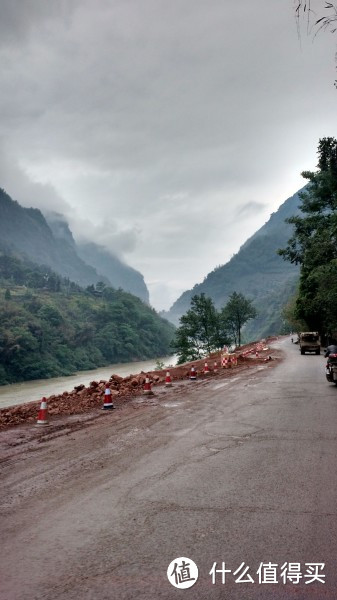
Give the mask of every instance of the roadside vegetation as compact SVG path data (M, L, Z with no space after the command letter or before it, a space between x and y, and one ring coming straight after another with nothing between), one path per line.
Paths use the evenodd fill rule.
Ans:
M331 137L320 139L318 146L318 157L317 172L306 171L301 174L309 182L305 190L300 194L301 200L300 206L303 216L293 216L286 221L294 226L294 232L286 248L279 250L279 254L292 263L300 265L300 276L298 290L296 295L286 308L287 317L290 322L304 326L307 330L320 332L324 337L331 338L337 330L337 172L337 140Z
M159 316L156 311L131 294L105 286L102 282L84 289L70 281L56 274L47 267L42 267L6 253L0 253L0 384L71 374L79 370L90 369L118 362L125 362L165 356L171 352L170 344L174 335L174 326Z
M250 300L244 297L241 293L233 292L225 306L219 312L215 307L211 298L207 297L203 294L192 296L190 308L180 319L180 325L176 331L176 335L173 345L174 349L178 356L178 364L199 359L225 346L240 345L242 328L248 320L256 317L257 313Z

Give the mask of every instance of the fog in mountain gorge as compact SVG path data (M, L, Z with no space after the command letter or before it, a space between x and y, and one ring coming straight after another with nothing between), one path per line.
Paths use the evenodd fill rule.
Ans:
M5 67L0 72L0 186L23 206L61 214L71 230L76 243L95 244L101 257L107 251L143 276L152 307L168 310L184 291L199 283L218 265L224 265L284 201L303 185L300 171L315 168L317 142L320 137L336 135L335 49L335 36L323 33L313 38L304 31L299 42L293 3L243 0L238 3L215 0L210 5L201 0L186 0L169 3L164 0L96 1L46 3L39 0L21 3L4 0L1 13L0 61ZM318 15L325 3L315 0L310 4Z

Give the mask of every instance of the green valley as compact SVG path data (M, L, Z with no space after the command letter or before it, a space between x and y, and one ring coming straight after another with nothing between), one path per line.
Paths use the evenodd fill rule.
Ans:
M0 252L0 384L71 374L79 370L90 369L114 363L165 356L171 352L170 344L174 334L174 326L159 316L156 311L136 297L120 289L116 290L100 282L85 289L52 271L49 267L34 264L22 256Z

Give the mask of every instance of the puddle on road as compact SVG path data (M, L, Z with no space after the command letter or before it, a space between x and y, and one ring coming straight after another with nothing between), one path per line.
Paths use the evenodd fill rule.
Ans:
M221 388L229 384L229 381L222 383L212 386L212 390L216 390Z
M141 398L133 400L132 403L134 405L153 406L157 406L159 402L154 399L150 399L149 397L143 397L145 398Z
M213 388L210 389L215 390L216 390L228 385L229 384L234 382L241 378L237 377L236 378L232 378L229 380L222 383L217 384L211 387Z
M169 402L162 402L155 399L145 398L139 398L134 400L133 399L133 404L149 406L160 406L169 408L173 408L182 406L182 402L173 402L175 401Z

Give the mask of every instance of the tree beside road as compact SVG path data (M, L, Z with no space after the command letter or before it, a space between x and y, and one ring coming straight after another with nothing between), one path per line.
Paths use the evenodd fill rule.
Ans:
M287 247L278 252L284 259L296 264L300 264L300 275L299 288L294 311L294 316L307 324L308 330L318 331L331 337L333 331L337 330L337 173L337 139L330 137L320 139L318 146L318 157L317 172L305 171L301 174L309 182L305 189L300 195L302 202L300 206L303 215L290 217L287 222L294 226L293 236L289 239Z
M215 307L213 301L203 293L192 297L190 308L180 319L180 326L177 330L173 347L178 356L178 364L199 359L225 346L236 345L241 345L241 336L242 328L248 320L257 316L257 312L250 301L242 293L232 292L226 305L219 312Z

